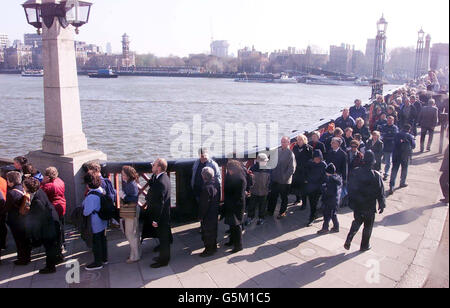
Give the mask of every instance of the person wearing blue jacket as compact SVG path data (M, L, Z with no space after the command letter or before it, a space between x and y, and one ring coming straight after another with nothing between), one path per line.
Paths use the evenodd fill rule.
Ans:
M412 128L410 124L406 124L401 132L397 133L395 137L393 155L393 166L390 181L390 189L388 192L389 196L393 194L395 185L396 178L400 167L402 168L401 175L400 188L404 188L408 186L406 182L410 157L412 150L416 148L416 143L414 138L412 134L410 133Z
M100 218L98 214L101 208L101 198L96 194L105 194L105 191L101 187L101 180L99 174L94 171L90 171L84 176L84 181L86 184L89 192L82 204L83 208L83 215L86 217L90 217L93 236L93 246L94 262L93 262L86 266L86 270L90 271L102 269L108 262L106 233L107 221Z
M336 127L338 127L344 130L349 127L352 128L356 125L355 120L354 118L350 116L350 112L347 108L343 110L342 115L342 116L336 119L335 123Z
M392 154L394 150L395 137L398 132L398 127L394 123L394 119L391 115L388 119L388 123L381 128L381 137L384 145L383 152L383 161L385 165L384 175L383 180L386 181L388 177L391 166Z
M354 118L352 119L356 119L360 118L364 120L365 122L367 119L367 112L366 108L362 106L362 102L360 99L356 99L354 102L355 105L351 107L349 111L350 113L350 117Z
M342 184L342 178L336 174L336 167L331 162L326 169L326 175L325 182L322 187L322 200L324 220L323 224L322 229L317 232L320 235L328 234L329 232L333 233L339 233L339 222L337 218L337 212L341 194ZM333 222L333 228L329 231L329 223L331 219Z
M206 167L209 167L213 169L215 174L214 175L215 183L220 186L222 181L221 176L221 170L218 165L214 160L209 157L209 150L205 147L203 147L198 150L199 155L199 159L195 161L192 171L191 183L191 187L193 191L194 196L198 204L199 203L204 184L203 179L201 175L202 169Z
M35 168L30 164L29 163L25 165L24 165L22 169L23 171L23 180L25 180L27 178L32 177L36 179L41 183L43 182L44 176Z

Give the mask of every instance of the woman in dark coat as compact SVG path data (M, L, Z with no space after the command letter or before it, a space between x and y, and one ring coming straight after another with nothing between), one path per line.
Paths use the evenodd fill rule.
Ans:
M366 151L370 150L373 152L375 156L376 162L374 166L374 170L379 171L381 170L381 164L383 153L384 145L382 141L380 139L380 132L376 131L372 131L372 138L369 139L366 145Z
M25 193L24 199L26 203L30 203L28 213L25 217L26 227L26 232L27 236L34 247L44 246L46 255L46 267L39 271L40 274L48 274L56 272L56 265L62 261L61 246L58 245L60 236L60 227L59 216L54 207L43 190L40 189L40 182L34 178L28 178L24 181L23 185Z
M247 185L246 176L241 163L232 160L228 162L226 179L224 185L224 206L225 224L230 226L230 242L224 245L229 246L235 246L231 253L235 253L240 251L243 249L242 244L242 226L245 206L246 194L246 189Z
M8 192L7 193L5 207L5 211L7 211L7 225L9 226L15 242L17 251L17 260L13 263L18 266L28 265L31 261L31 246L25 232L25 220L23 215L21 215L19 211L23 201L24 193L23 188L21 183L22 179L22 174L16 171L12 171L7 173Z
M306 205L306 195L304 190L305 186L306 171L306 167L308 163L312 158L313 150L311 146L307 142L307 137L304 135L299 135L297 138L297 144L293 148L293 152L295 156L296 164L296 168L295 172L293 176L292 188L292 192L296 195L296 203L300 203L300 197L302 201L302 205Z
M358 118L357 120L356 118L356 125L353 130L353 136L357 135L355 134L360 134L364 143L368 142L367 141L370 137L370 133L368 127L365 126L365 123L363 119L362 118Z
M311 134L311 140L309 143L309 144L312 148L313 151L317 149L321 151L324 156L326 153L326 148L324 143L320 141L320 132L316 131Z
M306 189L305 189L310 205L310 218L307 226L313 225L312 224L316 218L317 205L321 195L322 185L325 181L326 172L325 172L327 165L323 160L323 156L320 150L315 150L313 155L313 159L308 163L306 173Z
M217 184L214 177L215 173L213 169L209 167L204 167L201 173L204 184L200 195L199 210L199 219L201 223L202 239L206 249L199 255L202 257L212 256L217 250L217 237L220 196L220 185Z

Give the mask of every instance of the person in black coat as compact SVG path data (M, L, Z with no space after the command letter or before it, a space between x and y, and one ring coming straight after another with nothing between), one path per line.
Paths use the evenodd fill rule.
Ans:
M365 121L361 118L357 118L355 127L353 129L353 136L357 135L355 134L359 134L362 136L362 140L365 144L370 137L370 133L369 130L367 126L365 126Z
M420 141L420 151L424 153L425 147L425 139L427 132L429 136L427 146L427 151L431 151L431 146L433 141L434 131L438 123L438 109L435 105L435 99L430 99L426 105L422 108L421 112L418 117L418 125L419 123L421 128Z
M410 134L411 130L411 125L406 124L402 131L396 134L394 144L393 159L392 157L393 165L390 180L390 188L388 194L391 195L393 194L395 185L396 178L400 167L402 168L401 173L401 180L400 187L403 188L408 186L406 180L408 172L408 168L411 154L416 145L414 137Z
M317 205L321 195L322 184L324 183L325 179L325 172L327 165L323 160L323 156L320 150L315 150L313 154L313 159L308 164L306 168L306 184L305 191L309 201L310 207L310 217L307 226L311 226L316 218Z
M360 249L362 251L366 251L371 249L370 244L370 240L377 210L376 206L378 200L379 208L379 214L384 213L385 203L384 184L380 173L372 169L372 167L375 162L375 157L372 151L366 151L364 158L364 166L356 169L351 178L348 186L349 202L350 208L352 208L354 212L354 220L346 240L344 247L346 250L350 250L351 243L354 237L364 223L364 227Z
M342 129L338 128L336 128L334 132L334 135L328 138L325 143L326 153L327 155L331 150L332 148L331 143L334 138L339 138L341 141L341 147L344 152L346 151L346 147L347 147L344 136L344 132ZM325 153L321 153L324 155L325 155Z
M227 171L224 189L224 206L223 210L225 218L225 224L230 225L230 241L224 245L229 247L234 246L234 247L231 253L237 253L243 249L242 242L242 226L246 201L246 192L247 182L245 173L240 162L232 160L227 163Z
M18 266L28 265L31 261L31 245L26 235L25 220L24 216L19 213L19 210L22 205L24 195L23 188L21 183L22 179L22 174L16 171L12 171L7 174L8 191L7 193L5 206L7 213L7 223L13 236L17 250L17 260L13 263Z
M341 176L343 180L344 185L345 187L347 179L348 171L348 165L347 154L342 150L340 142L341 140L338 138L334 138L331 142L331 150L327 152L326 161L328 164L332 163L335 165L337 174Z
M449 202L449 146L447 146L447 148L445 152L442 164L440 170L442 174L440 178L440 184L441 188L444 198L440 200L442 202L448 204Z
M399 127L403 127L408 124L411 125L412 133L415 137L417 135L416 126L418 114L415 107L411 104L409 98L405 98L404 103L401 107L399 114Z
M214 177L215 173L213 169L209 167L205 167L201 173L204 183L199 200L199 219L201 223L202 239L206 249L199 255L202 257L212 256L217 250L218 217L219 213L220 193L220 185L216 182Z
M317 149L321 151L323 155L326 155L326 149L325 144L320 141L320 133L316 131L311 134L311 140L309 143L309 144L312 148L313 151Z
M40 189L40 181L34 178L26 178L23 184L23 187L25 192L24 199L27 204L29 204L29 213L25 216L26 226L26 233L32 244L32 246L36 248L42 245L44 246L46 255L46 266L38 272L41 274L50 274L56 272L56 264L63 261L61 250L61 246L57 244L60 237L60 225L59 216L54 207L43 190Z
M380 139L380 132L378 131L373 131L372 134L372 138L370 138L367 142L366 147L366 151L370 150L374 153L376 161L375 165L374 166L374 170L379 171L381 171L381 164L383 153L384 145L382 141Z
M336 168L332 163L327 166L326 171L326 175L325 182L322 187L322 200L323 208L324 222L321 230L318 231L318 234L321 235L329 233L339 233L339 222L336 214L338 209L342 186L342 178L336 174ZM333 228L329 232L329 223L331 219L333 222Z
M302 201L302 205L306 205L306 195L304 190L305 186L306 171L306 167L308 163L312 158L313 154L313 150L311 146L307 144L307 137L304 135L299 135L297 138L297 143L292 150L294 154L296 162L296 168L293 177L292 187L293 191L296 196L296 203L300 203L300 196Z
M165 159L159 158L152 165L152 171L155 176L151 187L147 196L147 205L149 208L148 218L152 225L156 230L157 237L159 238L160 245L155 250L159 251L159 257L154 259L155 263L151 264L152 269L167 266L170 260L170 245L173 239L170 224L171 190L171 184L170 179L167 174L167 162Z

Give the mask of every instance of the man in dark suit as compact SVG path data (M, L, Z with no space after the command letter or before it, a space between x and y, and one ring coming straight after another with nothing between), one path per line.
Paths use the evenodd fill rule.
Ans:
M371 249L370 244L370 240L377 211L377 200L379 205L379 214L383 213L385 206L385 202L384 185L380 173L372 169L372 168L375 163L375 155L370 150L365 153L363 166L355 170L350 179L348 191L350 208L352 208L354 212L354 220L353 222L345 243L344 248L349 250L354 237L364 223L364 227L360 249L363 252Z
M348 161L347 154L342 150L341 145L341 139L336 137L332 139L331 144L331 150L327 151L326 160L328 164L332 163L335 165L336 169L336 173L342 177L344 185L345 186L347 181L348 169Z
M245 193L247 185L246 176L241 164L237 161L229 161L227 164L227 172L224 189L225 200L224 201L224 206L225 224L230 225L230 241L224 245L229 247L234 246L234 248L230 253L236 253L243 250L242 241L242 226L246 201L246 195Z
M438 109L435 105L435 99L430 99L427 104L427 105L422 108L418 118L418 122L421 126L420 147L420 152L424 152L425 146L425 138L428 132L429 136L427 146L427 151L430 151L433 140L434 132L436 126L438 122Z
M150 266L153 268L158 268L167 266L170 260L170 245L172 240L172 236L170 224L171 190L171 184L170 179L166 172L168 165L166 159L159 158L152 164L152 171L155 176L147 197L147 203L149 207L149 218L152 225L155 229L160 242L159 249L159 257L154 259L156 261Z
M406 124L401 132L397 133L395 137L394 145L393 158L393 166L390 179L390 188L387 195L392 195L394 192L396 178L400 167L401 167L401 179L400 188L404 188L408 186L406 182L407 177L410 158L413 150L416 146L414 136L411 135L411 125Z

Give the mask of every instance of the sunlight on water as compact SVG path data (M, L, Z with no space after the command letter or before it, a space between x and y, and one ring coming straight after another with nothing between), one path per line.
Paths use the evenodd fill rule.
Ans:
M355 98L368 99L371 91L370 87L354 87L320 86L297 84L268 84L236 83L231 80L224 79L130 77L121 77L117 79L90 79L84 75L79 77L83 125L90 148L100 150L106 153L110 161L148 161L160 156L170 158L170 142L173 137L169 136L170 129L174 123L180 122L185 123L192 127L193 115L201 115L203 122L215 122L224 128L226 123L247 122L262 123L279 122L279 134L289 134L295 129L306 129L320 119L334 114L344 107L352 105ZM17 75L0 75L0 157L9 158L39 149L44 131L42 78L23 78Z

